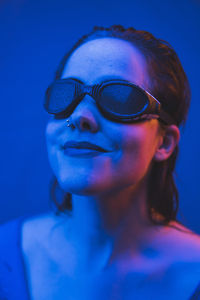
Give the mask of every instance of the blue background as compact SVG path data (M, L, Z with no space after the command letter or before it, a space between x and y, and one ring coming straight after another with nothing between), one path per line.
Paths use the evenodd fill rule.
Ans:
M159 38L169 41L178 54L190 82L192 93L192 100L187 123L185 128L181 130L180 153L176 169L178 176L176 180L180 196L180 207L178 219L200 234L200 222L199 218L200 204L199 180L200 160L200 145L199 104L200 36L200 0L165 1L155 0L125 0L118 2L114 0L76 1L48 0L20 0L6 1L0 0L0 71L1 92L0 103L1 107L0 130L0 158L1 174L0 223L25 214L34 214L43 212L50 208L49 191L49 183L52 177L52 172L48 162L45 141L45 126L48 118L42 106L45 89L52 79L56 68L61 58L79 37L91 30L94 25L109 26L115 24L121 24L127 27L132 26L138 29L149 31Z

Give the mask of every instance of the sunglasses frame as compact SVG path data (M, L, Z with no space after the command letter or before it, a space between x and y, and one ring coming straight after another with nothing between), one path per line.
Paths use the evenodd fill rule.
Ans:
M164 123L168 125L175 123L172 117L162 109L161 104L156 98L147 91L143 89L139 86L132 83L126 80L118 79L105 80L99 84L89 85L84 85L84 83L76 78L70 77L71 78L59 79L53 82L47 89L45 98L44 107L47 112L54 115L59 119L64 113L65 117L69 117L73 111L83 98L87 94L91 96L96 102L98 108L104 116L116 122L129 123L133 123L139 120L146 120L155 118ZM142 93L146 99L148 103L141 112L137 114L127 115L121 115L112 111L112 112L104 108L100 103L101 94L103 90L106 86L114 85L115 84L121 84L121 85L134 87ZM67 84L65 83L73 82L75 85L75 90L74 99L68 107L64 110L57 112L53 112L48 109L48 104L51 90L55 84Z

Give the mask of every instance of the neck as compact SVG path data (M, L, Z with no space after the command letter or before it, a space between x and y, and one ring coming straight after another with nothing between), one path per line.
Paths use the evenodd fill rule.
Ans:
M85 249L89 247L90 251L94 251L109 244L110 254L115 255L119 255L123 252L131 249L132 253L141 251L139 249L145 241L147 233L152 226L147 216L147 208L146 204L147 198L146 188L143 183L136 190L132 187L127 187L122 190L107 194L95 196L83 196L73 195L73 211L70 223L71 223L71 232L74 237Z

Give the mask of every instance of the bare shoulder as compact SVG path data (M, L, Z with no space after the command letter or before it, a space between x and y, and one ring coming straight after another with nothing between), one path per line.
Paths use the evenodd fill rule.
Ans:
M174 231L171 237L172 238L171 243L173 245L172 250L173 255L172 256L174 259L168 274L170 277L174 279L174 286L183 300L186 295L188 300L194 293L196 289L200 282L200 236L196 233L188 228L178 223L175 224L178 229Z
M34 216L25 220L24 221L22 225L22 245L24 250L33 249L31 248L36 247L39 245L37 244L41 245L46 241L48 236L55 226L61 222L62 222L62 217L59 216L59 217L54 214L56 213L50 212L47 213Z
M167 299L189 299L194 292L200 281L200 236L192 230L177 222L170 222L171 227L164 226L156 238L153 242L157 250L157 254L155 267L148 278L150 278L150 283L155 284L155 291L159 291L159 287L161 287L161 295L167 286L166 295L170 290L174 293Z
M178 256L180 258L184 258L189 261L195 261L195 260L200 263L200 235L188 228L183 225L178 223L179 222L171 222L170 226L171 225L173 226L171 231L171 235L169 235L169 241L175 246L172 248Z
M176 241L181 243L182 246L183 244L189 249L190 247L191 251L193 249L199 251L200 249L200 235L197 233L188 228L181 224L177 222L171 222L171 226L172 225L174 229L173 236L178 240Z

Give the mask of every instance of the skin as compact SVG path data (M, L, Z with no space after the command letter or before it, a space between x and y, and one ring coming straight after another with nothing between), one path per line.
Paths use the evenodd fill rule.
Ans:
M46 133L48 153L51 166L63 190L73 194L73 228L77 227L78 232L84 230L86 234L92 234L113 236L121 229L121 220L135 220L137 224L144 223L149 223L145 211L146 204L148 176L153 160L159 161L167 159L172 153L180 137L179 129L174 125L169 126L164 136L160 134L159 123L156 119L130 124L120 124L106 119L98 110L92 97L87 94L70 116L70 122L74 124L75 129L68 128L65 120L50 119L46 129ZM115 78L128 80L147 90L149 81L145 59L138 49L126 41L112 38L101 38L87 43L78 48L69 59L64 69L62 78L74 77L89 85L97 83L110 78ZM92 158L78 158L64 155L59 146L71 139L85 141L90 141L111 151L103 155Z
M55 263L70 276L81 279L86 273L88 278L102 274L109 270L116 270L120 273L128 273L133 270L145 273L155 265L155 260L151 259L152 252L155 257L160 253L162 244L168 232L167 228L153 226L148 219L146 211L147 187L148 180L153 162L165 160L171 155L180 138L179 129L174 125L168 126L164 134L159 131L159 122L155 119L129 124L120 124L106 119L99 111L92 96L86 95L70 116L70 121L75 127L67 127L66 119L58 120L50 118L46 128L46 137L49 160L53 171L57 178L60 185L64 191L72 193L73 199L73 214L68 220L55 228L46 245L49 255ZM64 69L62 78L74 77L89 85L97 83L110 78L124 79L133 82L148 91L149 79L145 59L138 49L128 42L112 38L100 38L86 43L78 48L69 59ZM70 140L89 141L111 151L100 156L85 158L71 157L64 154L59 146ZM57 217L54 217L53 225L58 223ZM44 285L41 280L41 289L44 290ZM166 251L164 246L162 256Z

